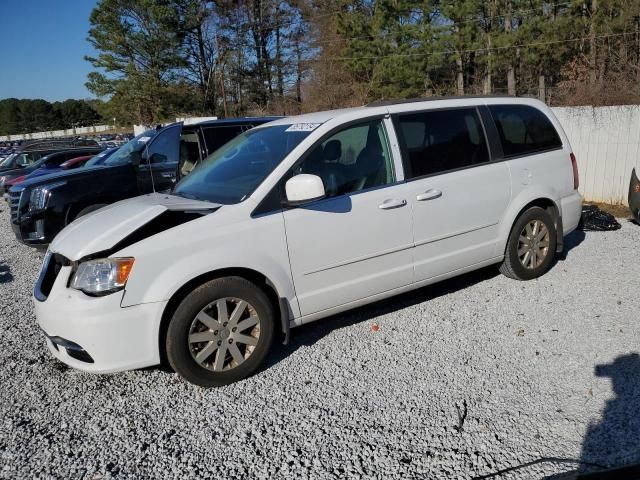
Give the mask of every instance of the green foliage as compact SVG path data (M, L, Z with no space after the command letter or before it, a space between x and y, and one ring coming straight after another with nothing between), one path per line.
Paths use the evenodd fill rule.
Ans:
M60 102L50 103L44 100L38 99L33 100L9 98L0 101L0 135L5 135L74 128L73 127L94 125L102 121L102 117L96 110L97 105L102 102L95 101L91 102L71 99Z

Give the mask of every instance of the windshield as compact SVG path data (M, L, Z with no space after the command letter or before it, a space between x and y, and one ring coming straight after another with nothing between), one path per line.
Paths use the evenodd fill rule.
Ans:
M158 132L154 130L149 130L135 137L130 141L121 147L108 158L103 164L110 166L127 164L131 162L132 158L143 151L146 145Z
M3 160L0 164L1 167L9 166L13 164L13 159L18 155L15 153L13 153Z
M119 149L117 148L110 148L112 149L105 150L102 152L94 156L85 163L85 166L90 166L102 163L103 159L105 159L105 157L108 157L117 150Z
M278 126L262 127L246 132L227 143L210 155L187 176L176 185L174 194L225 204L238 203L250 195L284 158L295 147L311 132L305 131L288 131L291 125L276 125Z

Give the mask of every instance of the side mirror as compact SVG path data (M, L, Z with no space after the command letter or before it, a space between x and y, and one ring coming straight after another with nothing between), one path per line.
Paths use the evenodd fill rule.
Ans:
M285 185L286 199L286 205L295 206L324 198L326 194L323 182L319 176L310 174L298 174L287 181Z

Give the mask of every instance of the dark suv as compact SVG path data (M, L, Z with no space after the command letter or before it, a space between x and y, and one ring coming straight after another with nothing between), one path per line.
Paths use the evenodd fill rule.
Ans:
M249 129L273 120L278 117L262 117L227 120L208 121L190 125L173 124L158 130L149 130L137 136L116 151L103 164L25 180L10 189L9 194L12 227L18 240L33 247L45 247L60 230L77 218L114 202L154 191L165 191L171 189L177 178L189 173L193 167L223 144Z

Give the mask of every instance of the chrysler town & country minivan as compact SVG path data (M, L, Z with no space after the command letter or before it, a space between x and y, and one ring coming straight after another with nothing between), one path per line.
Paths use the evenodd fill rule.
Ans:
M232 383L257 371L278 335L287 341L292 327L485 266L498 263L502 274L525 281L543 275L552 265L555 252L562 251L563 237L576 228L582 214L576 160L560 124L545 105L533 99L479 97L385 103L279 119L245 132L203 160L199 166L166 194L154 193L118 202L72 222L50 244L34 293L37 317L53 356L73 367L92 372L113 372L159 364L165 359L184 379L204 387Z

